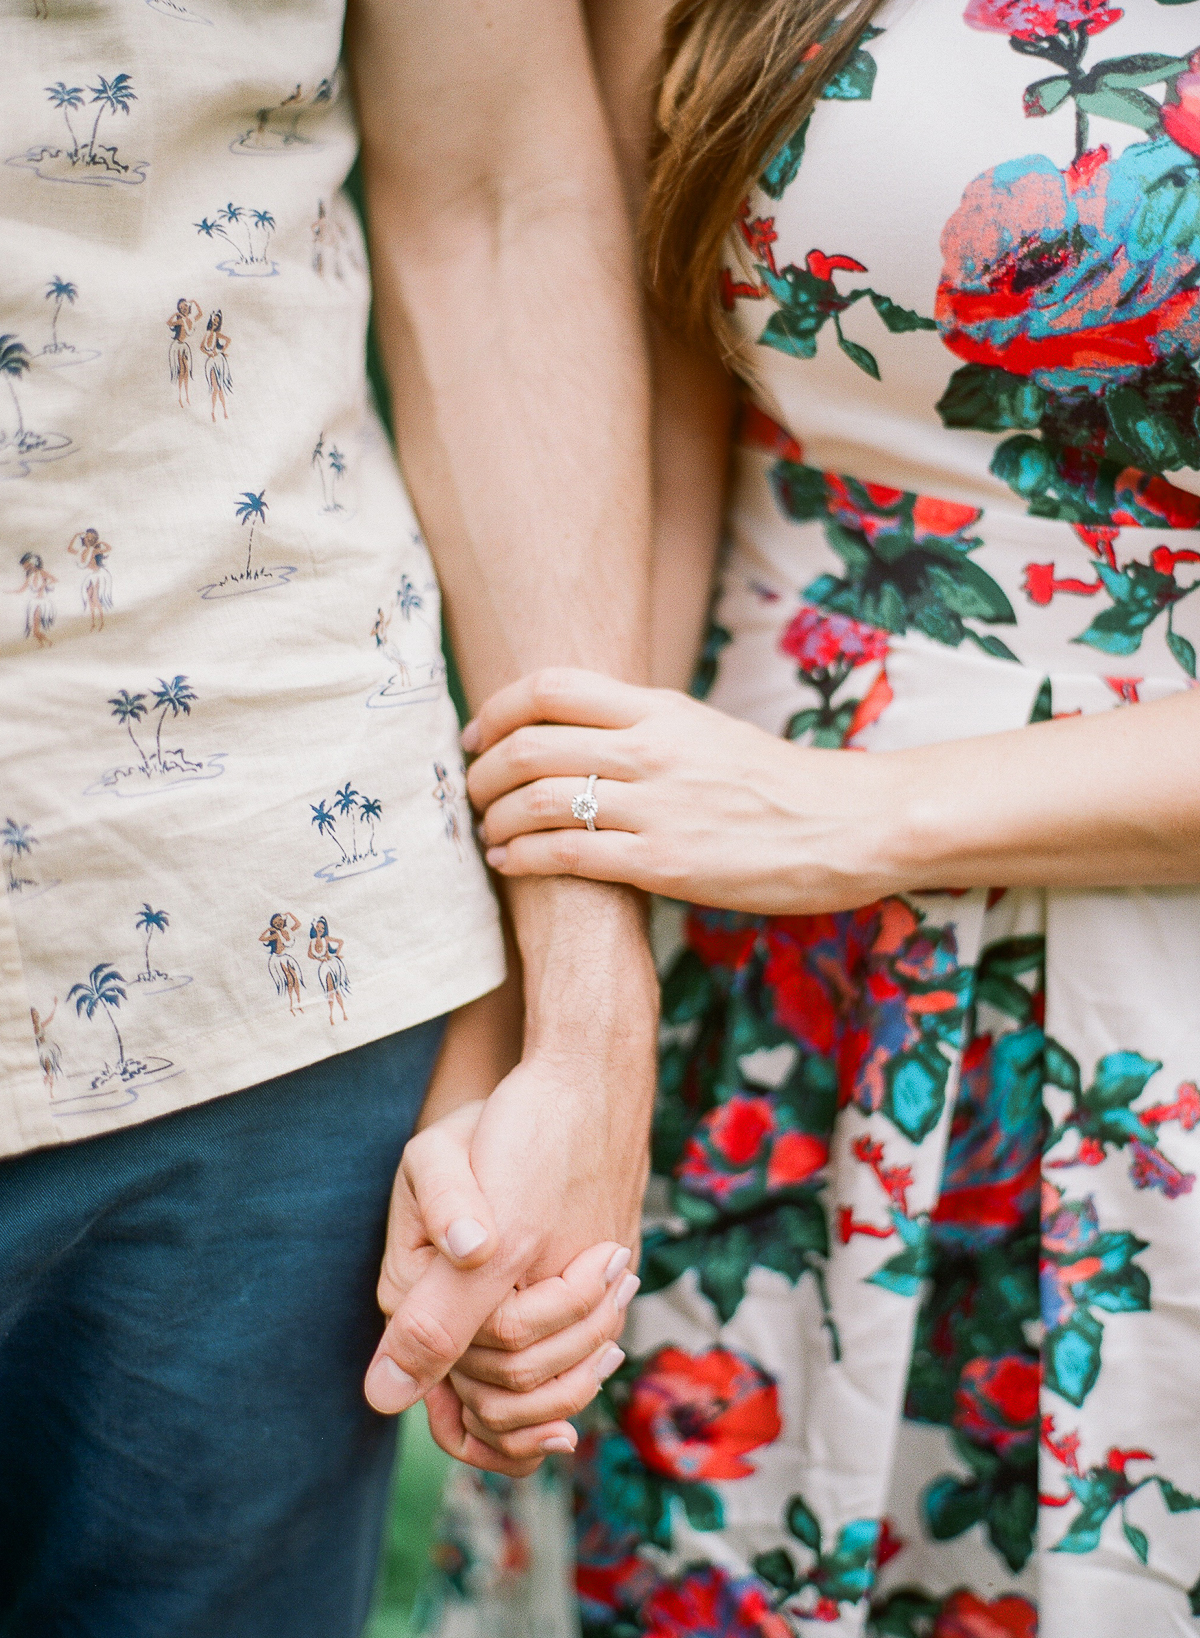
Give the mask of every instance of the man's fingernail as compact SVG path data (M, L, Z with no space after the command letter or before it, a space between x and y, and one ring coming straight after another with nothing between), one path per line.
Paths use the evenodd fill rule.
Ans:
M550 1437L542 1441L539 1448L546 1453L552 1453L573 1454L576 1447L575 1443L566 1437L560 1435Z
M420 1396L418 1383L405 1372L388 1355L379 1355L372 1363L366 1375L364 1387L367 1399L374 1409L383 1414L395 1415L409 1408Z
M621 1366L625 1359L625 1353L614 1344L609 1343L595 1364L595 1371L598 1382L602 1384Z
M463 727L460 738L463 749L470 753L476 750L479 739L479 729L476 720L472 719Z
M487 850L486 861L490 868L499 870L503 868L507 855L507 846L498 846Z
M604 1278L606 1286L611 1285L629 1264L632 1254L631 1249L622 1247L613 1254L606 1268Z
M625 1310L640 1286L640 1279L631 1273L627 1273L622 1280L615 1297L615 1302L618 1310Z
M457 1259L465 1259L487 1240L487 1231L477 1220L467 1217L458 1219L451 1223L446 1233L446 1244L452 1256Z

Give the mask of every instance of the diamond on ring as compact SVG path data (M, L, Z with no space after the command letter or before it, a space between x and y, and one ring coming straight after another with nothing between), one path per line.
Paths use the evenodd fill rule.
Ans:
M588 777L586 789L571 799L571 813L574 818L585 823L588 831L595 831L595 820L598 814L598 802L594 792L598 776L594 774Z

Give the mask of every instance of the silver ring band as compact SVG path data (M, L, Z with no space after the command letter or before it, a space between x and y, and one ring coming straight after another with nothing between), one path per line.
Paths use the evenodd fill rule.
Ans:
M595 832L595 820L598 814L598 803L595 792L598 775L594 774L588 776L585 790L571 800L571 813L574 818L585 823L589 832Z

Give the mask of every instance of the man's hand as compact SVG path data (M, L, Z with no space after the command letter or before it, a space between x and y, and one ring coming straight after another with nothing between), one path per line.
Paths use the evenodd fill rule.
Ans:
M462 1356L450 1379L430 1390L426 1402L435 1439L449 1453L476 1466L515 1475L531 1472L546 1453L573 1449L577 1438L566 1417L581 1411L624 1357L614 1343L639 1280L628 1271L631 1250L608 1240L590 1248L567 1265L561 1276L548 1278L520 1291L510 1289ZM485 1104L474 1101L427 1127L408 1146L395 1183L378 1294L381 1308L391 1316L428 1272L449 1265L441 1248L454 1239L454 1225L477 1223L486 1237L457 1262L477 1266L464 1282L481 1293L489 1271L478 1267L497 1243L490 1210L471 1170L469 1144ZM368 1397L381 1410L400 1408L392 1395L393 1363L382 1346L368 1375Z

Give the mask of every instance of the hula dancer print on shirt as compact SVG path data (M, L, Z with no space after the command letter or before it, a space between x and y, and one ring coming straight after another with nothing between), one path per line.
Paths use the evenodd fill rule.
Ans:
M16 477L26 477L34 465L59 459L71 449L72 441L66 434L39 431L26 424L18 385L31 371L31 355L25 344L13 333L0 334L0 373L8 390L11 413L6 425L0 426L0 474L7 473Z
M256 530L266 525L269 508L263 492L244 491L235 503L234 512L238 523L247 531L245 537L246 554L244 566L199 589L199 595L208 602L273 589L287 585L297 572L294 565L279 564L264 566L256 564L254 554Z
M56 615L53 593L58 581L47 569L40 554L31 552L21 554L18 564L25 578L20 586L11 590L10 595L25 596L24 636L40 648L50 648L52 643L49 633L54 627Z
M446 664L441 644L437 583L431 580L420 590L408 575L403 575L390 607L378 609L371 631L373 642L395 669L384 685L372 693L366 703L372 709L417 704L441 697L446 685Z
M49 1038L48 1031L57 1011L58 1000L55 996L50 1011L44 1018L36 1008L31 1008L31 1020L37 1054L44 1084L47 1092L53 1097L57 1081L62 1073L61 1051L56 1042Z
M236 154L255 156L295 155L320 149L321 145L307 129L315 122L315 117L331 104L337 92L336 78L331 76L321 79L310 93L300 83L275 106L257 109L254 125L232 141L229 148Z
M176 386L180 407L190 404L190 388L195 375L195 360L190 338L203 315L200 304L181 296L167 322L170 338L168 356L170 380ZM216 394L214 395L213 416L215 421Z
M62 79L45 88L47 98L66 126L66 138L59 147L49 142L28 148L25 152L8 157L7 164L30 169L40 180L106 186L143 183L150 161L123 158L116 144L118 115L130 116L132 104L138 99L128 72L118 72L110 79L98 74L96 84L69 86ZM110 116L105 130L113 135L115 141L106 145L99 140L105 115Z
M200 349L204 362L205 377L210 396L210 418L215 423L219 404L224 420L229 419L228 398L234 388L229 359L231 341L223 326L223 314L219 308L210 312L200 344Z
M106 567L113 548L100 539L98 531L92 526L73 536L66 549L70 556L78 558L83 577L81 584L81 593L83 608L89 619L89 629L94 632L102 631L104 626L104 613L113 611L111 571Z
M232 248L233 256L216 264L218 269L233 277L269 277L278 274L280 265L269 257L268 250L276 225L275 217L265 209L247 209L231 201L217 211L213 219L204 218L194 225L199 233L209 238L218 237Z
M349 978L341 954L345 940L331 936L325 916L317 916L310 928L308 951L309 959L317 963L318 984L328 1001L330 1025L335 1023L334 1006L336 1001L343 1022L348 1022L344 999L350 988Z
M155 687L135 694L124 688L108 700L112 718L124 729L135 754L135 761L110 767L84 794L110 793L122 798L144 795L220 776L224 771L224 751L200 760L189 759L182 747L163 747L163 731L169 716L174 727L180 717L189 718L198 698L185 675L167 679L159 678ZM153 749L147 749L149 732L153 732Z
M463 827L459 809L464 799L465 787L465 768L460 762L459 773L464 785L460 788L442 763L435 761L433 767L436 782L432 794L441 811L445 836L453 845L460 863L464 860L463 843Z
M312 242L311 263L313 272L320 278L332 277L340 280L344 278L343 261L358 266L357 260L350 247L346 230L332 209L328 209L324 199L318 201L317 212L310 229Z
M268 971L278 995L286 998L289 1011L294 1017L303 1011L300 992L304 987L303 973L295 956L289 948L300 927L299 919L290 912L278 912L271 916L268 926L259 936L259 940L268 950Z

